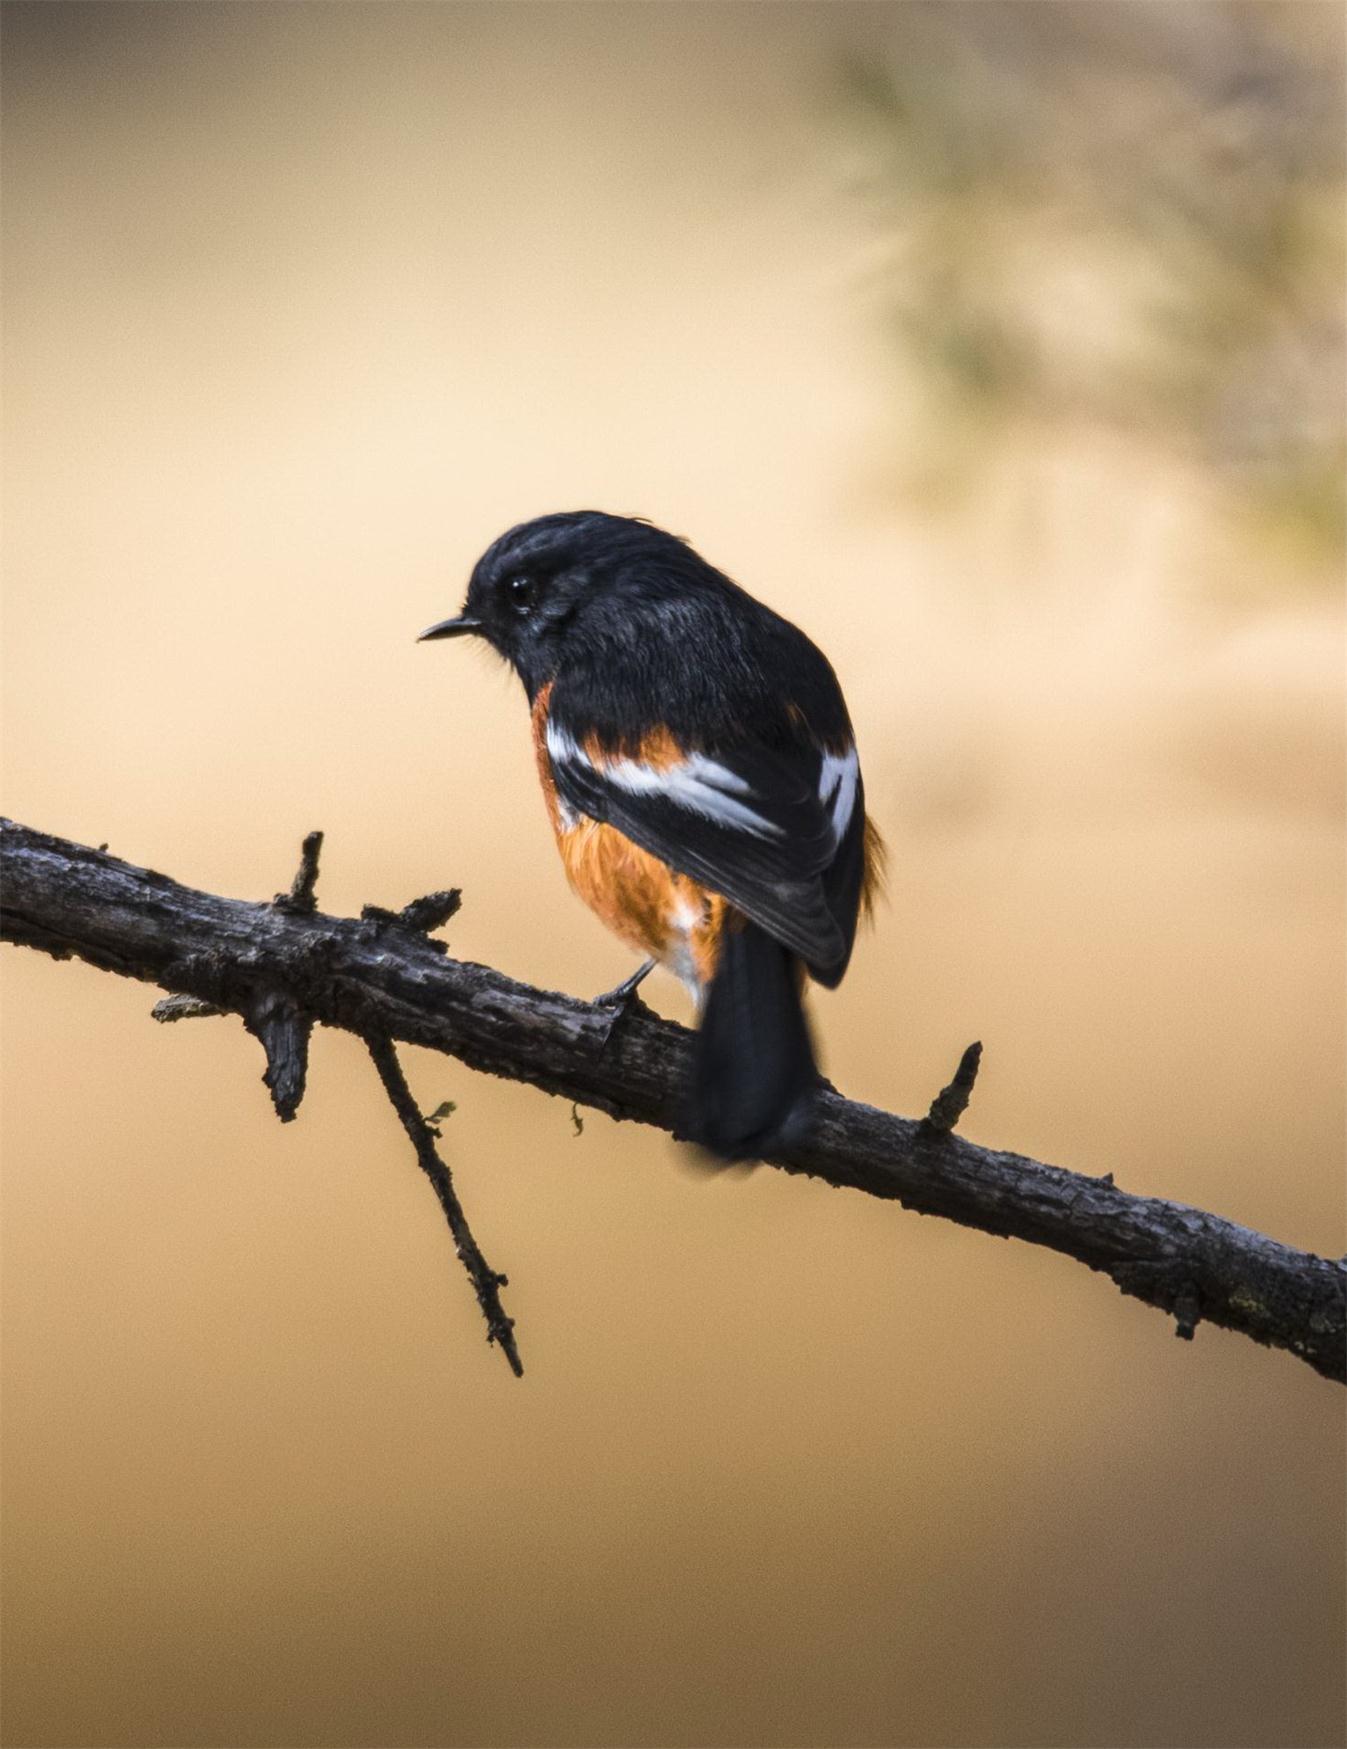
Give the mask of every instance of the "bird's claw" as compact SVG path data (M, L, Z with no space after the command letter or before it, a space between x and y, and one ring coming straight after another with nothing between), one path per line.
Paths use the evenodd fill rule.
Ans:
M599 995L592 1000L595 1007L609 1007L622 1012L640 1000L637 994L640 985L655 967L657 963L653 958L648 960L634 973L610 990Z

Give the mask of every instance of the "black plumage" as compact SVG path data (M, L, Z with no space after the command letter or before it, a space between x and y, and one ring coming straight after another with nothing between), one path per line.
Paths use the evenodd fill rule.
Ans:
M430 629L429 637L476 631L512 663L528 692L562 817L605 823L674 872L729 902L714 978L703 993L701 1041L690 1097L690 1127L709 1147L730 1156L766 1151L796 1129L817 1079L793 960L830 988L842 978L852 950L867 868L864 796L848 713L831 664L804 634L707 563L685 542L643 521L587 511L541 517L505 532L474 568L462 617Z

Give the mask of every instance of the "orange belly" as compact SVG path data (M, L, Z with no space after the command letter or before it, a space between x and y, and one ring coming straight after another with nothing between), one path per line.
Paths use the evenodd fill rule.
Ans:
M571 887L617 935L641 953L656 959L695 992L709 983L716 969L720 929L727 909L726 902L687 877L678 874L609 825L584 819L568 829L558 823L556 836Z
M709 982L717 966L719 934L729 908L725 901L637 845L613 826L563 812L546 750L545 733L549 686L540 693L533 710L534 738L540 782L566 872L572 888L612 931L642 955L656 959L696 993Z
M574 890L615 934L642 954L666 966L697 995L709 983L717 967L721 932L742 917L724 898L676 871L611 826L567 811L558 796L546 745L546 726L551 684L541 689L532 710L533 737L540 782L567 876ZM871 821L866 818L864 843L865 871L861 903L867 914L882 882L884 847ZM662 745L641 750L654 764L679 755Z

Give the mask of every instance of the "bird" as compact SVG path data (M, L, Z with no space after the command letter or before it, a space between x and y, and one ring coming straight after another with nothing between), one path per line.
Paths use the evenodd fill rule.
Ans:
M854 733L839 683L826 657L806 635L702 558L687 541L642 518L585 510L543 515L512 526L490 544L472 570L462 611L421 631L418 642L473 636L491 646L518 674L529 702L538 775L566 874L575 892L646 962L601 1000L625 1005L656 964L674 973L694 996L699 1026L677 1131L718 1161L758 1160L798 1144L812 1129L821 1081L803 1001L806 979L834 989L848 968L861 915L870 913L882 879L883 841L868 817Z

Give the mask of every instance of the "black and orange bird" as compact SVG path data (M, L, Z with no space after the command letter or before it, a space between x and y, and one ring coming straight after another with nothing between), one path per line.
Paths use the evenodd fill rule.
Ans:
M806 974L831 989L847 970L860 913L874 895L882 851L866 814L860 767L848 712L832 666L807 636L703 560L686 542L642 520L583 510L543 516L509 529L486 550L473 570L462 615L428 627L422 640L478 635L514 666L528 695L541 786L570 884L603 921L648 961L607 999L624 1001L657 963L686 983L699 1008L698 1042L681 1126L691 1139L723 1159L754 1159L788 1145L806 1132L819 1078L801 996Z

